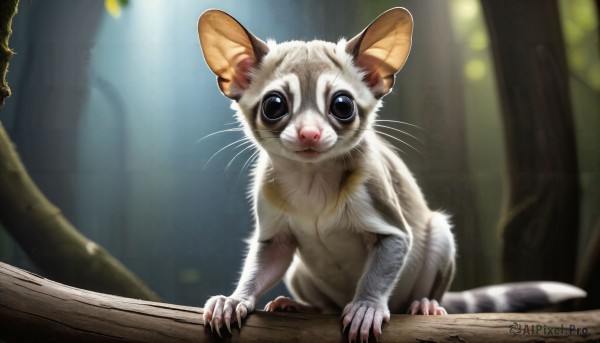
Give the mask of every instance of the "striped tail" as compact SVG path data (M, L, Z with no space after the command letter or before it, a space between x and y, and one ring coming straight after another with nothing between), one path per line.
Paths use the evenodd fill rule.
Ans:
M562 302L566 300L586 297L586 292L579 288L568 284L557 282L541 281L539 282L525 282L509 283L482 287L460 292L447 292L442 298L441 305L450 313L502 312L520 312L538 309Z

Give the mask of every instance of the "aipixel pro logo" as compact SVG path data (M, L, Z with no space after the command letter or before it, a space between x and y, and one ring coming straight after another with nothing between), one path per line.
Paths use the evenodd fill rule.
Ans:
M514 321L509 327L509 332L513 335L519 335L552 336L570 336L574 335L581 336L585 336L589 335L589 329L586 327L578 327L572 324L568 325L561 324L560 326L549 326L541 324L526 324L522 325Z

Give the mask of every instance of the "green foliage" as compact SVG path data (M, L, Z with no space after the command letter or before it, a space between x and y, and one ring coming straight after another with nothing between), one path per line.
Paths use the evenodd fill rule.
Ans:
M563 33L565 41L567 56L572 75L579 81L584 83L593 90L600 92L600 60L598 57L598 22L595 15L596 11L594 1L592 0L560 0L559 3L561 12Z

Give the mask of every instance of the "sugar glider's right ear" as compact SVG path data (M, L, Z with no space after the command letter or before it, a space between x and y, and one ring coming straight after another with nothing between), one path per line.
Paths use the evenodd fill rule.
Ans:
M247 30L235 19L225 12L212 9L203 13L198 20L198 35L205 60L211 70L216 74L219 87L223 94L231 99L238 100L250 84L250 70L258 65L269 50L267 44L253 35Z
M395 74L401 69L409 55L412 41L413 23L412 16L408 10L397 6L385 12L378 17L362 32L346 43L346 51L354 57L356 65L366 72L364 80L376 97L380 98L390 92L395 80Z

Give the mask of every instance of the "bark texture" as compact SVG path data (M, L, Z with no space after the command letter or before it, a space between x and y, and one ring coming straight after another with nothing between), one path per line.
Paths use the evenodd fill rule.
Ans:
M202 323L202 309L175 305L157 303L102 294L65 286L0 262L0 338L12 342L30 342L34 341L55 342L165 342L347 342L341 331L341 322L338 315L257 312L249 316L241 330L234 328L231 336L223 328L224 340L220 339ZM393 315L389 324L385 326L379 342L520 342L524 341L547 342L597 342L600 338L600 310L583 312L519 314L474 314L439 316L421 316Z

